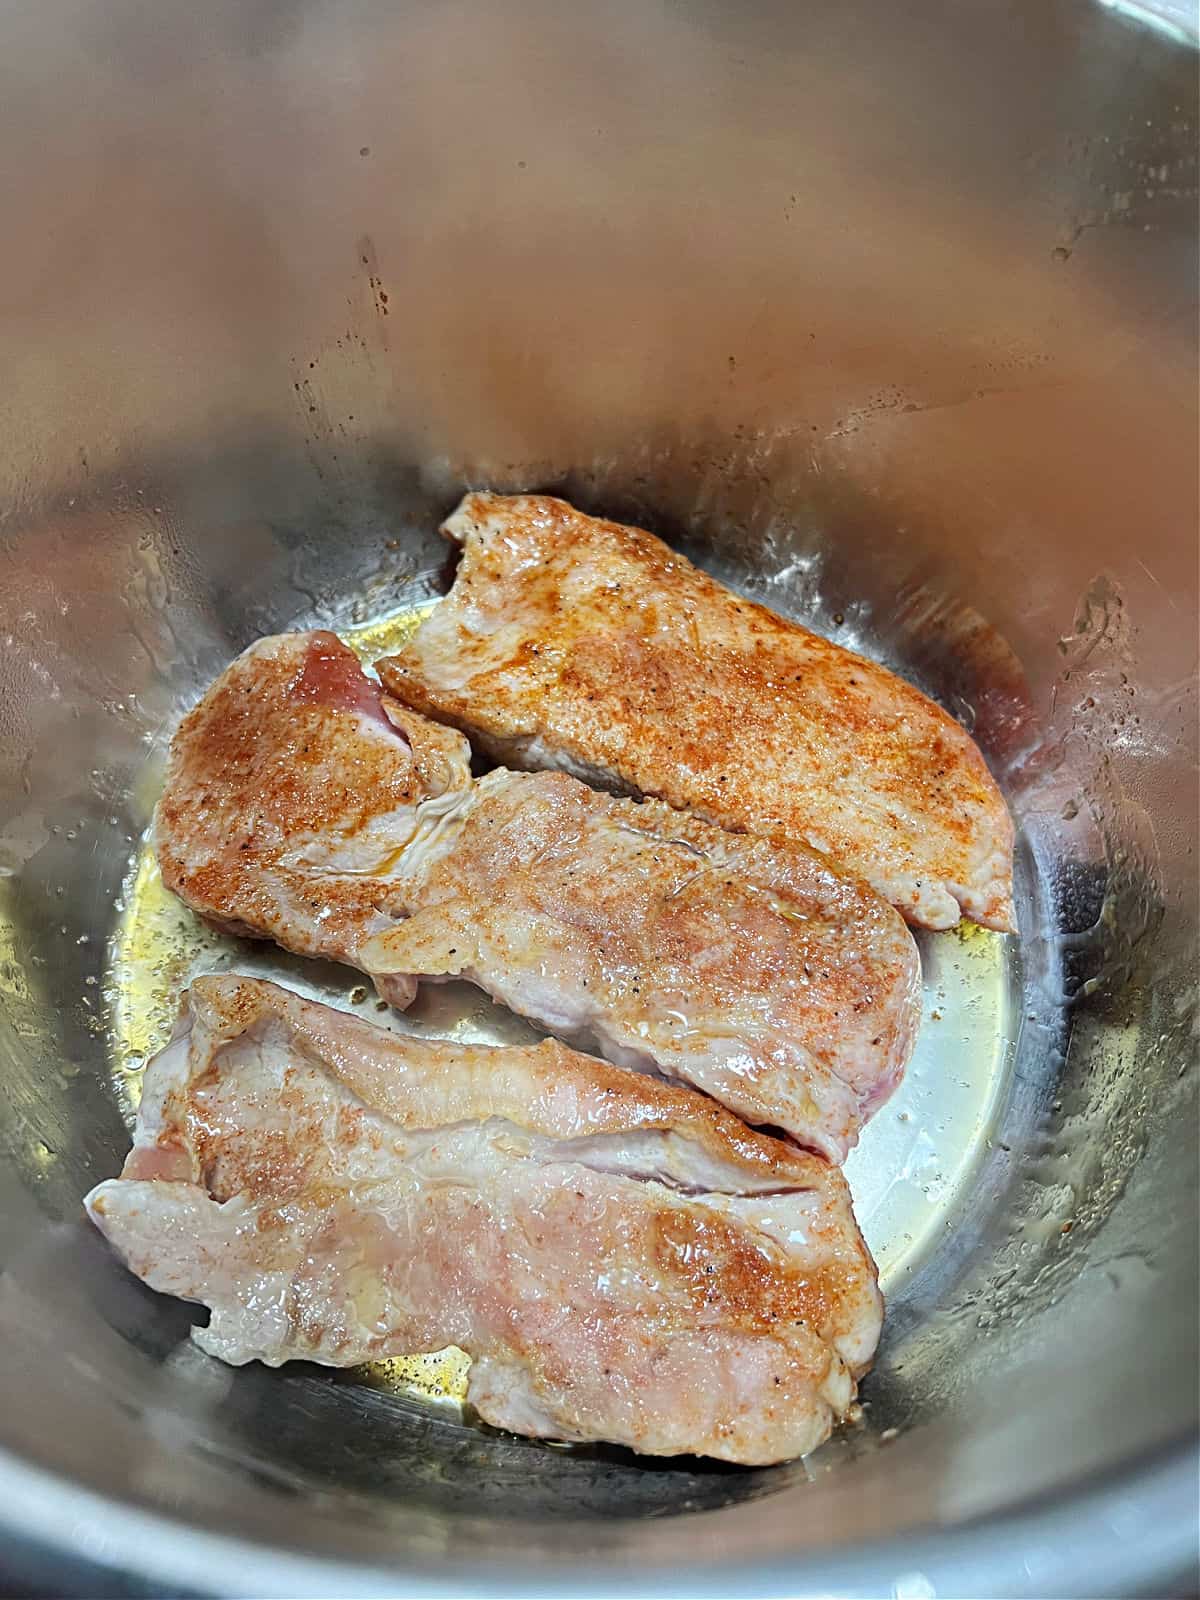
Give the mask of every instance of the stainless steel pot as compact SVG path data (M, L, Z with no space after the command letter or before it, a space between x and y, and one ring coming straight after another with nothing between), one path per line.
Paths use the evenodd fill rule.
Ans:
M13 1589L199 1593L1123 1594L1186 1581L1195 1553L1196 1473L1196 361L1196 68L1183 23L1081 1L733 6L720 0L379 4L372 0L46 0L0 13L0 417L0 1566ZM971 720L1020 817L1023 939L1003 956L990 1108L938 1237L889 1282L892 1315L862 1427L796 1467L754 1473L551 1450L483 1433L403 1397L305 1372L225 1371L186 1344L187 1314L128 1280L79 1218L79 1196L118 1165L126 1140L112 968L126 873L153 802L154 765L178 709L251 637L301 619L346 625L425 595L438 579L437 518L464 484L558 487L588 506L652 524L735 582L895 663ZM977 1057L985 1024L964 1015L938 1048L937 1071Z

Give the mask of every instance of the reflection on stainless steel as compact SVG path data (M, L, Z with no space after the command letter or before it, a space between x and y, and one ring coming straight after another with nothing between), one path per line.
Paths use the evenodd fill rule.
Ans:
M1200 24L1197 20L1196 8L1178 0L1100 0L1101 4L1107 5L1138 23L1160 29L1173 38L1194 44L1200 36Z
M261 1593L413 1592L438 1579L495 1589L940 1593L1100 1593L1159 1587L1194 1553L1195 1304L1195 57L1109 8L1052 0L1013 23L1011 6L749 4L427 6L162 0L152 30L133 0L50 0L0 22L0 157L9 219L0 273L0 1506L8 1559L56 1590L97 1591L97 1568L120 1568L155 1588ZM125 1070L161 1021L129 978L192 954L178 927L154 953L151 880L131 881L170 729L181 710L256 633L319 621L344 628L429 602L445 585L437 523L466 484L559 490L589 509L651 525L729 582L904 670L974 727L1018 815L1021 942L925 940L927 1024L904 1092L873 1124L849 1170L888 1284L892 1316L861 1426L795 1467L744 1474L545 1449L485 1434L391 1385L215 1368L187 1346L188 1313L129 1281L77 1218L80 1195L120 1164L136 1080ZM402 1025L489 1038L524 1026L449 985ZM237 959L350 1003L355 977L252 948Z

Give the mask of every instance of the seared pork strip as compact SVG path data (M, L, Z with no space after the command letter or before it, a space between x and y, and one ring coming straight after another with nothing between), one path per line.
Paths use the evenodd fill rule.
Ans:
M559 499L472 493L443 526L464 548L454 587L401 652L377 664L385 688L408 705L465 731L494 757L518 768L556 767L685 809L725 827L788 843L804 840L846 871L868 881L915 925L945 929L965 916L988 927L1013 932L1012 871L1013 830L1006 806L973 740L951 716L893 673L730 591L642 530L590 518Z
M779 1461L813 1449L847 1411L878 1341L882 1313L874 1266L855 1224L843 1175L820 1158L755 1132L696 1093L579 1055L554 1041L527 1048L466 1046L398 1036L259 980L224 975L194 981L173 1040L148 1066L133 1149L120 1177L98 1184L84 1202L91 1217L132 1271L155 1289L209 1306L211 1321L193 1334L201 1348L233 1364L303 1359L340 1367L455 1344L472 1357L468 1398L487 1421L516 1432L560 1440L608 1440L648 1454L700 1453L747 1464Z

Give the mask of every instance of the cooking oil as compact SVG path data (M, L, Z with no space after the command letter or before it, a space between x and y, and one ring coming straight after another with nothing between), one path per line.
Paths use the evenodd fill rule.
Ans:
M867 1125L845 1165L859 1223L878 1264L884 1294L894 1300L914 1272L945 1237L970 1194L972 1182L1006 1101L1020 1018L1020 988L1016 940L964 922L949 932L917 934L923 973L923 1016L916 1046L899 1088Z
M366 666L372 667L374 662L402 648L434 609L436 601L427 601L419 605L390 613L383 617L364 621L346 628L338 628L339 636L354 649Z
M376 1388L423 1395L433 1399L452 1400L460 1403L465 1399L470 1359L461 1349L451 1346L437 1352L382 1360L354 1369L352 1375Z

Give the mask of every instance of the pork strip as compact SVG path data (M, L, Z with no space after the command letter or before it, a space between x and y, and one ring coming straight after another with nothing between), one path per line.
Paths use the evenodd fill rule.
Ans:
M206 1352L234 1364L302 1359L340 1367L457 1344L472 1357L467 1396L485 1420L511 1431L560 1440L608 1440L648 1454L696 1453L761 1465L810 1451L846 1413L878 1342L882 1310L873 1263L856 1227L842 1174L818 1157L751 1131L701 1096L575 1053L551 1040L530 1048L471 1047L398 1036L259 980L224 975L194 981L173 1040L148 1067L133 1149L120 1177L100 1183L84 1201L90 1216L133 1272L156 1290L207 1305L212 1317L193 1337Z
M973 740L951 716L895 674L728 590L647 532L588 517L559 499L471 493L443 527L464 548L454 587L401 651L377 664L385 688L404 703L467 732L489 754L513 767L556 767L693 812L726 828L809 845L873 886L914 925L944 929L966 917L1000 931L1015 931L1012 885L1013 829L1005 803Z

